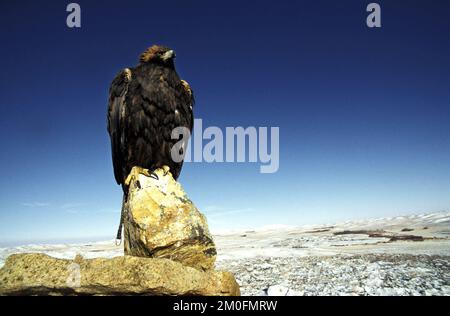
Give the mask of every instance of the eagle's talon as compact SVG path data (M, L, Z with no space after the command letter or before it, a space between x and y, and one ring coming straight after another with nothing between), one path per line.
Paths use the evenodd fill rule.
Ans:
M129 187L133 177L131 174L125 179L124 183L126 187Z
M153 178L154 179L159 181L159 179L158 175L154 172L153 171L149 173L149 177Z
M162 168L164 172L163 173L164 176L167 176L170 171L170 167L166 166L163 166Z
M125 180L125 184L126 186L130 186L131 182L137 179L140 174L145 176L148 177L152 177L153 172L151 172L147 169L146 169L139 167L133 167L131 171Z

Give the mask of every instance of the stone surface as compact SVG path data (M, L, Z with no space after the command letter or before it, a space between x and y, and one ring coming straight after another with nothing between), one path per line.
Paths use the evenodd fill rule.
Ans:
M216 256L216 249L209 231L205 217L201 214L186 194L180 184L174 180L170 172L163 169L157 169L155 173L157 177L145 175L148 171L134 167L127 180L129 184L129 193L125 207L124 228L125 242L124 246L125 254L142 257L167 258L201 270L206 270L214 267Z
M211 270L201 271L167 259L143 258L126 256L109 259L84 259L79 255L73 260L58 259L42 254L17 254L8 257L4 266L0 271L0 295L227 295L240 295L239 287L231 273Z

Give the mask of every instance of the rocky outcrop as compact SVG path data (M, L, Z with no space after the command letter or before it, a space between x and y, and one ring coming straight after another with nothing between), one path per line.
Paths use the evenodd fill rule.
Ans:
M207 270L214 267L216 256L216 249L209 231L205 217L201 214L186 194L180 184L174 180L168 169L157 169L152 176L147 170L134 167L127 180L129 187L128 199L125 204L124 222L125 254L135 256L157 258L167 258L201 270Z
M0 271L0 295L240 295L239 286L231 273L213 270L216 257L216 250L205 219L185 193L180 184L174 180L167 168L158 169L151 175L148 170L134 167L125 183L130 187L124 206L124 244L125 256L108 259L85 259L79 256L72 260L56 259L43 254L27 254L13 255L8 258L5 265Z
M146 258L126 256L109 259L84 259L78 256L73 260L56 259L43 254L18 254L9 257L0 272L0 295L240 295L239 287L231 273L219 271L200 271L191 267L187 267L177 262L166 259Z

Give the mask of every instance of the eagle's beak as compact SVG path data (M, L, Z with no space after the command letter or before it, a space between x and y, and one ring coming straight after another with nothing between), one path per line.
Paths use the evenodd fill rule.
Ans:
M170 50L166 52L162 55L162 58L164 61L175 58L176 56L175 52L172 50Z

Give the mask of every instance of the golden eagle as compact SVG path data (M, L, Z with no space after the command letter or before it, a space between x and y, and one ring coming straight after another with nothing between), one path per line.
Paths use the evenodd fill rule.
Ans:
M171 138L172 130L177 127L185 127L192 131L194 98L192 90L187 82L180 79L175 69L175 52L167 47L154 45L141 54L139 63L136 67L123 69L113 80L109 92L109 101L107 118L108 122L108 130L111 141L112 158L116 182L124 189L124 202L126 201L127 189L125 180L134 166L141 167L151 171L164 166L168 166L175 180L179 177L183 162L175 162L171 156L172 146L180 140ZM121 239L122 217L117 238Z

